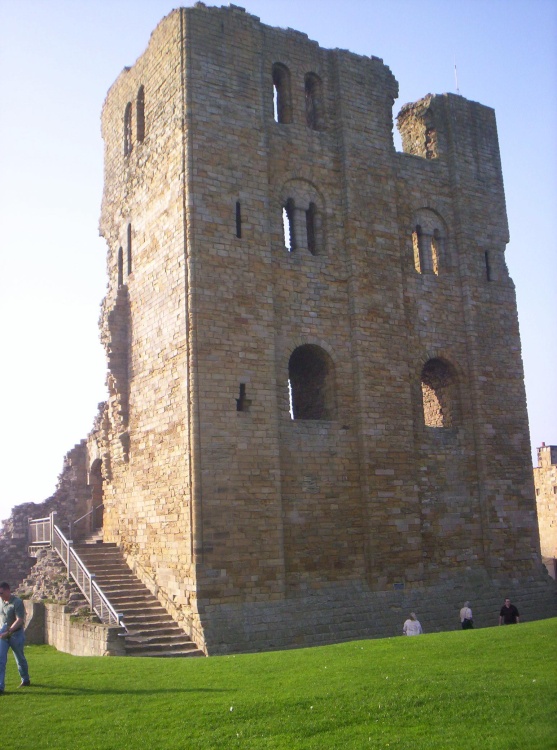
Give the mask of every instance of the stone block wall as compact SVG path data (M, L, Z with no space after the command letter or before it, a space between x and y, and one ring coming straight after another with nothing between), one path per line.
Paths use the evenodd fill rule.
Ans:
M551 575L555 578L557 571L557 446L547 446L543 444L537 449L538 461L538 466L534 468L534 478L541 550L542 557Z
M382 60L322 48L297 31L270 28L238 7L208 8L202 4L172 12L157 27L144 54L112 85L103 108L106 174L100 227L108 248L109 287L100 323L109 363L110 398L90 442L102 464L105 539L119 543L131 565L202 647L210 652L319 641L315 626L330 639L387 632L395 622L366 616L360 602L373 611L423 599L439 628L447 621L436 603L468 576L481 576L485 602L498 600L502 580L532 592L532 612L554 611L554 599L541 572L515 295L503 258L508 231L494 111L456 95L429 96L403 108L398 121L406 153L394 151L391 110L398 84Z
M45 611L45 637L44 642L55 647L57 650L77 656L125 656L125 639L120 636L121 628L105 625L101 623L94 623L73 618L63 605L49 603L44 605Z

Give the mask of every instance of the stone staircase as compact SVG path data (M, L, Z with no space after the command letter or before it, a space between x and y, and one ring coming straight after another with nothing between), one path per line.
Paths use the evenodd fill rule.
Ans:
M75 550L117 612L122 613L127 631L125 636L126 652L129 656L182 657L204 656L204 654L171 617L160 603L139 580L129 568L116 544L104 543L96 535L73 545Z

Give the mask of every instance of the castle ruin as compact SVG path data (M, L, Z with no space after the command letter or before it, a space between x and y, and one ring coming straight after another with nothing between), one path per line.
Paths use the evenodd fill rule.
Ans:
M119 544L132 568L207 654L314 644L359 637L397 634L409 608L417 608L427 630L455 627L455 610L466 597L482 603L484 624L492 624L504 594L514 596L529 619L555 614L555 602L541 565L515 293L504 259L508 230L494 110L454 94L432 95L403 108L398 117L404 152L394 150L392 109L399 87L389 68L378 58L322 48L302 33L269 27L238 7L210 8L200 4L171 12L155 29L145 53L116 79L104 103L105 182L100 227L108 248L109 288L102 308L101 331L108 358L109 398L88 440L89 479L104 506L104 539Z

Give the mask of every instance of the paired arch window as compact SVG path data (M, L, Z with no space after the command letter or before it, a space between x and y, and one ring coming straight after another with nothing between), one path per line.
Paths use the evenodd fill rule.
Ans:
M421 383L423 403L424 423L426 427L446 428L455 426L458 421L459 410L458 383L455 369L443 359L435 358L429 360L423 367L421 375Z
M325 244L323 200L312 184L301 179L288 182L283 191L282 222L285 248L290 252L301 250L307 250L313 255L323 254Z
M289 69L283 63L275 63L272 67L273 95L273 111L275 123L289 124L293 122L293 112L291 86L291 77ZM323 130L325 126L323 87L321 79L316 73L306 73L304 80L305 102L305 118L307 126L313 130Z
M293 420L333 420L335 415L335 389L334 364L329 354L317 345L306 344L296 348L290 357L288 368L288 379L290 402L290 415Z
M421 274L432 274L439 275L441 268L448 267L448 257L446 245L447 239L447 232L443 221L440 216L430 209L422 209L416 213L416 221L412 234L412 241L414 265L417 272Z

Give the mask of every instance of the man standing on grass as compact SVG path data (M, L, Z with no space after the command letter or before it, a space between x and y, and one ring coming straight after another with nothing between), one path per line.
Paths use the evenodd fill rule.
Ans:
M30 686L30 681L27 662L24 653L24 645L25 639L24 630L25 608L22 600L11 593L10 587L7 582L1 582L0 587L0 696L4 693L6 663L9 647L13 652L21 679L20 687Z
M499 621L499 625L506 624L516 624L520 622L519 616L519 612L515 605L511 604L511 600L508 598L506 598L503 606L500 611Z

